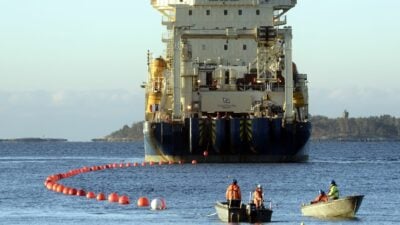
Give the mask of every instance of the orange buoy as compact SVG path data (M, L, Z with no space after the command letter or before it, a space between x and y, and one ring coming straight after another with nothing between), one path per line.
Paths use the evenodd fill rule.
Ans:
M120 163L119 166L119 168L123 168L124 167L124 163Z
M179 159L178 164L183 164L183 162L184 161L180 160Z
M135 167L139 166L138 165L138 163L136 162L132 165Z
M132 165L130 163L126 163L125 166L126 167L130 167Z
M47 178L46 179L44 183L44 184L46 187L49 182L53 183L54 181L50 178L49 177Z
M54 185L52 187L52 191L55 191L56 193L57 187L60 185L58 183L54 183Z
M64 186L62 185L58 185L56 191L56 192L61 193L63 193Z
M96 196L94 192L89 191L86 195L86 198L91 199L96 198Z
M63 192L63 194L68 195L69 193L70 188L68 187L64 187L62 194Z
M142 166L146 166L146 162L142 162L141 164Z
M168 164L171 165L175 163L173 161L169 161Z
M99 201L103 201L106 200L104 193L101 193L101 192L97 195L96 199Z
M147 207L149 206L149 202L148 198L144 197L141 197L139 198L137 203L138 207Z
M85 166L86 167L84 167L80 170L84 172L84 173L89 172L90 169L89 168Z
M118 166L118 164L117 163L113 163L112 166L113 168L117 168Z
M128 196L124 195L123 195L119 197L119 202L118 200L119 204L123 204L123 205L131 203L129 201L129 200Z
M108 200L110 202L118 202L119 198L118 194L114 192L110 194L109 193Z
M69 188L68 194L71 195L76 195L77 193L77 189L73 188L71 188L70 190Z
M46 185L46 187L48 190L52 190L52 186L56 183L50 182L48 182Z
M158 163L159 165L163 165L165 163L163 161L159 161Z
M85 190L81 189L79 191L78 189L76 195L79 196L86 196L86 194Z
M197 164L197 161L196 160L192 160L192 164Z
M203 153L203 156L206 157L208 156L208 151L206 149Z
M154 165L154 163L155 162L151 161L149 163L150 166Z

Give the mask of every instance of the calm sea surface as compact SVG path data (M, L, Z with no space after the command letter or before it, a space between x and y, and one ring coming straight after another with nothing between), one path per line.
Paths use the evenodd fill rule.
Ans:
M216 200L223 200L226 187L234 177L239 181L245 201L256 184L260 182L264 187L265 197L272 200L274 209L272 224L336 224L391 224L400 224L400 172L400 142L312 142L310 146L310 159L308 163L284 164L192 164L137 167L99 171L82 174L59 181L63 184L96 192L127 194L133 204L125 206L78 197L68 196L49 191L44 187L43 182L48 175L66 172L75 168L119 162L143 162L143 142L135 143L0 143L0 224L119 224L226 224L219 221L213 207ZM326 221L301 216L300 203L309 201L317 195L319 189L327 189L331 179L336 180L342 196L362 193L365 197L355 220ZM136 201L141 196L146 196L150 199L161 197L166 199L168 209L163 211L154 211L136 207Z

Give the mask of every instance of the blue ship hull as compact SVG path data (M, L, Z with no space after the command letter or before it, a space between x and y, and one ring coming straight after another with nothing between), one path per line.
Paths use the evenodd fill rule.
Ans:
M188 161L197 160L197 162L219 163L252 162L302 162L307 161L308 157L307 150L307 144L311 134L311 126L310 122L287 124L283 127L281 119L255 118L252 119L226 118L212 119L188 118L182 123L158 122L144 122L144 130L145 160L148 162Z

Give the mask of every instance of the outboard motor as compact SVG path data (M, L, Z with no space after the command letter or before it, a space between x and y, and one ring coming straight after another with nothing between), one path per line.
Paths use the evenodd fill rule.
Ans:
M247 203L246 210L246 214L248 218L248 222L252 223L256 222L257 216L256 207L254 203L249 203L248 205Z

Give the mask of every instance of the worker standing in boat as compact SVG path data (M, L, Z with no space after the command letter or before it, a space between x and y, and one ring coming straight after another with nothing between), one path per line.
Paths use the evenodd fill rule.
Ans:
M337 187L336 182L333 180L332 179L330 186L328 196L329 198L334 200L339 199L339 191Z
M229 207L240 207L241 201L241 191L236 179L233 179L233 181L228 187L226 191L226 197Z
M253 203L255 204L256 208L263 208L263 194L262 187L259 183L253 193Z
M328 202L328 200L329 200L327 195L326 194L322 189L321 191L320 189L319 194L312 202L311 200L311 204L313 204L321 202Z

